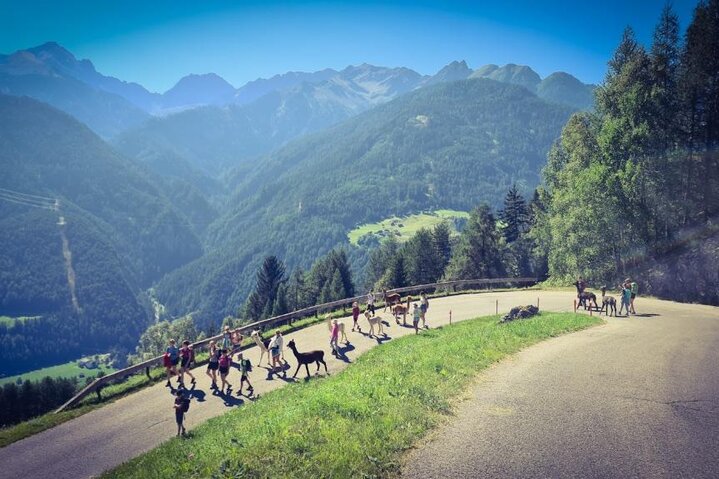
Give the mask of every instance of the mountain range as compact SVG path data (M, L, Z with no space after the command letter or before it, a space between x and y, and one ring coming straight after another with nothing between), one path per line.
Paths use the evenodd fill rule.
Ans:
M407 68L390 68L367 65L351 66L339 71L328 69L310 73L292 72L250 82L237 89L216 74L188 75L163 94L150 92L141 85L101 74L88 59L79 60L70 52L54 41L39 46L0 56L0 93L29 96L51 104L83 121L102 137L109 138L142 124L150 116L164 116L203 106L244 106L262 101L254 110L272 108L273 112L263 111L261 115L268 121L282 123L283 118L303 118L310 109L317 112L304 128L293 128L300 134L322 128L414 89L442 82L461 80L471 77L483 77L524 86L541 97L582 109L590 108L592 86L583 84L569 74L551 75L543 80L529 67L509 64L502 67L486 65L473 72L464 61L451 63L432 76L424 76ZM277 137L279 144L296 135L282 130L281 125L268 132ZM266 130L257 135L267 135Z

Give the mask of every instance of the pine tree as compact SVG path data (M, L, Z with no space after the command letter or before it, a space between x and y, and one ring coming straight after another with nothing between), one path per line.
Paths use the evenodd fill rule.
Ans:
M380 281L383 286L387 288L398 288L407 286L407 278L404 255L398 254L389 259L389 265L383 277Z
M504 208L499 212L499 217L504 224L502 231L505 238L508 243L515 242L526 229L528 221L528 210L524 199L518 190L515 183L507 193L504 200Z
M439 258L437 258L432 235L428 229L420 228L410 239L404 246L402 255L405 259L406 278L409 283L414 285L431 283L436 282L439 277Z
M272 311L271 316L278 316L290 312L288 305L287 298L287 293L288 287L284 283L279 286L273 307Z
M484 204L473 210L466 226L460 237L459 243L454 251L448 267L448 278L453 279L469 279L498 277L505 273L502 261L502 256L499 245L499 237L494 216L488 206Z
M279 287L285 280L285 268L282 262L276 256L267 256L259 270L256 277L256 285L254 290L250 295L245 305L246 316L255 321L265 317L269 317L272 313L277 293Z
M451 231L447 222L443 221L435 226L432 232L432 237L434 252L436 259L436 278L439 279L443 277L451 256Z

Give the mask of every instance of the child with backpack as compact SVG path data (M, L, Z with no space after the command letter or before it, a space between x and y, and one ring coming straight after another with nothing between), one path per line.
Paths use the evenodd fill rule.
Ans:
M626 316L630 315L631 291L629 282L626 282L620 285L621 297L621 302L619 312L618 314L622 314L623 309L627 310L626 311Z
M420 314L422 322L422 328L427 329L428 327L426 323L426 313L428 309L429 305L428 299L426 294L423 290L420 294Z
M170 381L171 377L178 374L176 368L179 361L179 350L176 346L174 338L169 340L169 345L166 350L163 360L166 367L167 379L166 387L172 386ZM178 383L182 381L178 378Z
M419 330L418 328L419 320L420 322L421 313L417 303L413 303L413 324L415 331L417 335Z
M241 381L239 389L237 393L238 396L242 395L242 389L245 382L247 382L248 388L248 396L252 395L254 389L250 382L248 377L248 373L251 369L251 364L249 359L244 359L243 355L240 351L238 358L239 364L239 369L241 376Z
M178 389L176 395L174 402L174 406L176 421L178 427L177 432L178 438L181 434L183 437L186 433L186 430L184 426L184 415L188 412L190 404L190 398L187 396L185 396L182 390Z

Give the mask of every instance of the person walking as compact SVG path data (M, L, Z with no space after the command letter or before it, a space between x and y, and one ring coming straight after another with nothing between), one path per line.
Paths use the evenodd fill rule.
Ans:
M186 430L184 424L185 415L189 409L190 402L190 398L184 394L183 389L178 389L175 396L173 410L174 408L177 427L177 434L178 438L181 434L183 437L186 433Z
M248 374L251 368L251 364L249 359L244 359L242 351L238 354L239 369L241 376L241 380L239 389L237 393L238 396L241 396L244 383L246 382L248 386L248 396L252 396L254 389L249 379Z
M337 319L333 319L332 324L330 338L330 346L332 350L332 354L337 357L339 357L338 341L339 331L339 327Z
M283 338L281 333L278 329L274 335L268 346L271 358L272 366L272 372L275 372L275 369L278 368L283 369L280 361L280 357L283 347Z
M629 316L630 312L631 296L631 290L629 282L625 281L620 287L621 295L621 303L619 313L617 313L621 315L623 310L626 309L626 316Z
M219 367L220 350L217 348L215 340L209 342L209 356L207 368L206 373L212 380L211 389L217 389L217 371Z
M375 314L375 306L374 304L375 300L375 296L372 290L368 293L367 298L367 309L371 311L373 317Z
M235 355L241 349L241 345L244 338L241 332L240 328L237 328L232 332L231 337L232 347L232 351L230 355L231 357Z
M420 321L421 313L419 307L417 303L413 303L413 324L415 331L417 335L419 330L418 328L419 322Z
M632 280L630 283L631 299L631 303L630 303L632 315L633 314L637 315L634 306L635 299L638 293L638 284L636 281Z
M189 375L192 379L192 384L196 384L196 379L190 370L193 359L194 353L188 340L182 342L182 346L180 349L180 369L179 376L181 385L184 386L184 376L185 374Z
M429 305L428 299L426 294L423 290L420 294L420 313L422 322L422 326L424 329L428 329L426 322L426 315Z
M227 349L222 349L221 355L218 361L220 375L221 381L221 385L220 392L225 392L225 385L227 388L227 394L230 394L232 386L227 380L231 364L231 359L229 353Z
M358 320L360 313L360 308L357 302L353 302L352 308L353 326L352 331L354 332L357 327L357 331L361 333L361 328L359 324L358 325Z
M220 346L220 350L226 350L231 351L232 347L232 333L228 324L223 329L223 333Z
M178 374L177 370L177 366L179 362L179 350L176 346L175 340L170 338L168 347L166 349L166 353L168 360L169 367L166 368L167 376L167 381L166 386L172 386L170 381L171 377ZM181 379L178 377L178 383L181 383Z

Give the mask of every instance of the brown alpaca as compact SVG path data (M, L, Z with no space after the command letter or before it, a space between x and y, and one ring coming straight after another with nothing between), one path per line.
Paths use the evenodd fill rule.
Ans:
M616 300L614 297L606 295L606 286L601 287L602 297L602 306L599 312L600 315L606 308L607 315L612 316L612 311L615 318L617 314L616 304Z

